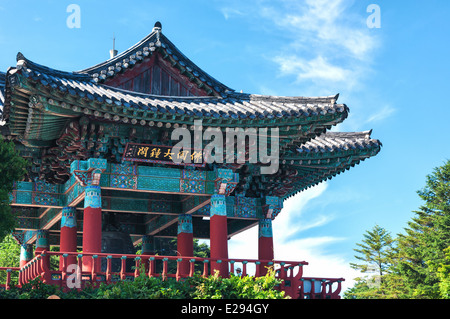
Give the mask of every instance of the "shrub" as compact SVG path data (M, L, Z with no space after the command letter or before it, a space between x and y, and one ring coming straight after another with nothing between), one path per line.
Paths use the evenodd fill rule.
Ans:
M275 278L273 270L269 270L266 276L256 278L248 276L241 277L231 274L229 278L223 278L219 276L217 272L212 276L205 278L201 278L197 285L197 288L194 294L195 299L284 299L284 292L276 291L274 287L282 281Z
M161 277L155 277L149 278L143 273L133 281L121 281L108 285L102 283L99 288L87 287L80 291L73 289L66 292L61 291L58 287L45 284L39 279L34 280L21 288L15 287L8 291L0 291L0 299L45 299L52 295L56 295L63 299L284 299L284 292L277 291L274 287L282 281L275 278L273 271L269 271L266 276L257 278L246 276L242 277L232 275L228 278L219 277L217 273L214 275L204 278L198 275L191 278L187 278L177 281L173 278L168 278L162 281Z

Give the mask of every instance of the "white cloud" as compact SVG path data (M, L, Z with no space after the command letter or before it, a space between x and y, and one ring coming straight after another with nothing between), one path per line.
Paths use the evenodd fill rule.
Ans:
M224 7L220 9L225 19L227 20L230 18L238 16L242 16L246 14L242 12L243 11L237 9L233 7Z
M309 223L303 214L306 207L311 201L317 200L327 190L327 183L322 183L284 201L283 209L273 222L274 244L274 257L279 260L294 261L305 261L309 263L304 269L304 277L338 278L344 277L343 291L347 288L353 286L353 278L358 277L360 275L349 267L349 261L342 257L339 253L331 254L324 249L329 245L346 240L346 238L330 236L303 237L297 236L293 237L292 235L310 229L322 226L333 219L329 216L321 216ZM233 237L229 242L229 257L240 259L258 259L258 228L254 227ZM252 271L251 267L248 271Z
M338 83L343 88L353 89L368 72L374 50L378 45L378 39L369 30L365 22L365 11L358 15L350 13L349 6L351 2L340 0L309 0L305 1L285 0L269 5L262 2L259 10L259 14L273 23L287 40L289 45L280 48L273 58L283 76L290 76L294 75L297 82L311 82L320 83L320 88Z
M294 84L300 86L303 91L310 92L323 92L327 90L339 90L335 92L327 92L331 94L363 87L363 80L371 74L371 64L379 44L378 34L370 31L366 23L368 13L358 5L353 5L355 1L341 0L256 0L242 1L228 0L227 2L216 0L221 3L220 10L226 19L233 17L243 19L250 25L266 33L268 38L276 37L283 39L283 45L275 46L270 51L266 50L260 54L275 63L278 67L280 76L294 79Z
M307 60L294 55L290 55L288 56L278 56L274 58L274 61L280 65L280 71L284 74L293 74L297 76L297 81L308 80L316 80L339 81L344 81L351 78L352 72L341 67L333 65L327 61L328 60L320 55L311 60Z
M363 16L358 16L350 13L347 5L351 2L340 0L308 0L303 2L295 0L286 0L279 2L281 5L261 8L261 14L272 21L290 35L293 42L305 42L302 47L323 52L327 50L333 54L340 51L345 55L362 60L367 60L367 54L377 46L376 38L369 32Z
M387 118L393 114L394 112L395 114L396 109L395 109L389 105L385 105L384 107L379 110L375 113L374 113L367 119L366 123L378 122L383 120Z

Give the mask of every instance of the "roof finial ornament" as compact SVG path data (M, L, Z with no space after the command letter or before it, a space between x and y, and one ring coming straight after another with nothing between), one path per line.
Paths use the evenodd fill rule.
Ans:
M113 32L113 48L114 49L110 50L110 58L114 58L117 54L118 52L119 51L115 50L115 36Z
M162 28L162 25L160 21L157 21L154 25L153 31L160 32L161 32Z
M154 26L153 31L154 32L156 32L156 34L157 39L156 43L155 43L157 47L161 46L160 35L162 29L162 25L161 22L157 21Z

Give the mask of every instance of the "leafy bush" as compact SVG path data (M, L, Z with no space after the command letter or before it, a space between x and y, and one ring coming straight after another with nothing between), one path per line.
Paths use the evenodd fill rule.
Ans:
M228 278L222 278L216 273L215 275L203 278L198 282L197 288L194 294L194 298L199 299L284 299L284 292L276 291L274 287L282 281L275 279L274 272L269 270L266 276L257 278L246 276L243 277L232 275Z
M45 284L38 278L33 280L19 288L16 286L12 286L11 290L5 291L0 291L0 299L45 299L51 295L59 294L59 290L56 286Z
M221 278L217 274L204 278L200 276L196 276L177 281L173 278L169 278L163 281L160 277L149 278L143 274L138 277L133 281L119 281L113 284L107 285L102 283L99 288L87 287L80 291L73 289L63 293L58 287L50 285L43 284L39 278L20 288L14 287L8 291L0 291L0 299L45 299L52 295L56 295L63 299L280 299L284 298L284 292L280 292L274 289L276 285L281 282L274 277L274 272L270 271L265 277L255 278L246 276L242 277L231 275L230 278Z

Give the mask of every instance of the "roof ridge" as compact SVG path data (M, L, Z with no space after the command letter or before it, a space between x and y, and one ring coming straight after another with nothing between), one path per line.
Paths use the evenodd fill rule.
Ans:
M77 71L74 72L79 73L89 73L87 74L95 73L95 70L97 70L103 66L108 66L116 62L122 61L125 56L129 56L131 52L132 52L141 45L145 43L155 36L156 32L154 28L150 34L149 34L138 42L126 50L107 60L99 63L90 67Z
M161 31L161 24L157 22L151 33L131 47L114 57L90 67L75 72L81 74L88 74L93 77L95 81L102 81L109 77L113 77L117 74L116 70L118 63L121 69L126 69L137 63L142 62L145 58L150 56L157 50L163 50L183 67L184 67L202 82L213 88L216 92L221 94L226 92L235 91L233 90L204 71L177 48ZM133 63L127 63L133 60Z
M338 132L328 131L317 137L331 137L350 138L364 138L369 139L371 138L372 130L371 128L370 130L355 132Z
M289 101L294 101L298 102L300 100L317 102L318 101L322 101L326 103L335 104L339 96L339 94L332 95L328 96L318 96L314 97L300 96L278 96L270 95L254 94L250 94L233 92L228 94L230 96L237 95L235 96L243 95L247 95L249 99L254 100L271 100L280 101L284 100Z
M47 74L54 75L59 77L86 81L86 80L90 81L92 80L90 76L86 74L80 74L68 71L64 71L51 68L34 62L27 58L19 51L16 57L17 63L16 68L19 70L25 67L32 69L35 71Z

